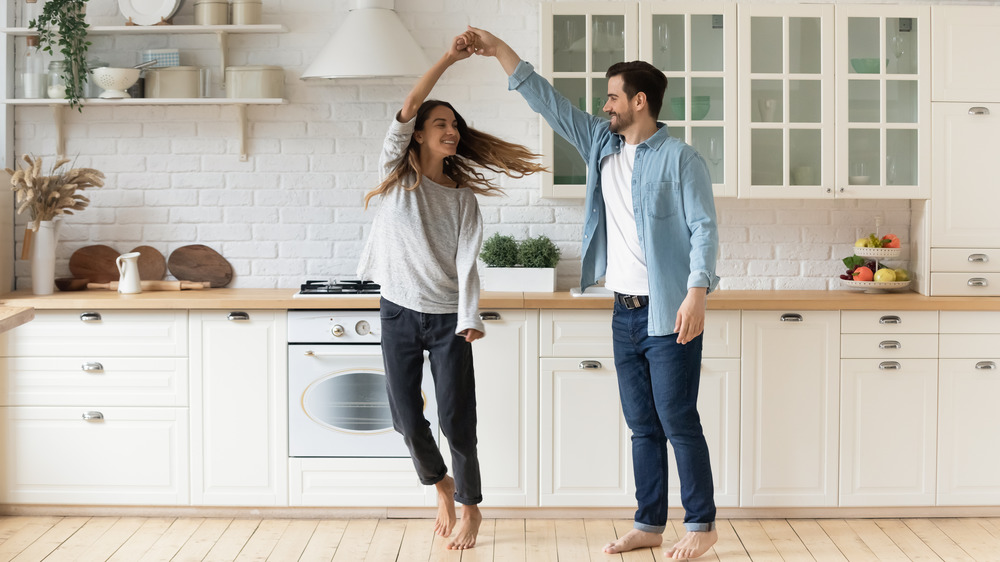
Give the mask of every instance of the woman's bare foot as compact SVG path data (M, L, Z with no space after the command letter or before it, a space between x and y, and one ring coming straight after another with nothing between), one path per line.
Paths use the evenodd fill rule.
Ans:
M449 537L456 522L456 512L454 504L455 483L452 477L446 475L444 479L435 484L438 496L438 511L434 527L434 533L442 537Z
M475 546L478 533L482 520L481 510L475 505L465 505L463 508L463 514L456 530L456 538L447 544L447 549L452 550L461 550L473 548Z
M611 554L625 552L640 548L649 548L659 546L662 542L662 535L658 533L652 533L643 531L636 529L632 529L627 533L616 541L609 543L603 548L603 552Z
M717 530L713 530L700 532L690 531L679 541L672 546L669 550L665 551L665 557L669 559L693 559L701 556L707 552L718 540Z

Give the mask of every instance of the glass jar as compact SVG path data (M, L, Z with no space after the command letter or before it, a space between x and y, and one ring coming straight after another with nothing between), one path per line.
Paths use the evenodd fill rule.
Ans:
M67 84L63 75L66 69L66 65L64 60L55 60L49 62L48 69L48 83L47 90L48 98L53 99L66 99L66 90Z
M22 71L22 96L27 99L36 99L45 98L48 79L46 71L45 54L40 48L38 36L27 36L26 41L26 46Z

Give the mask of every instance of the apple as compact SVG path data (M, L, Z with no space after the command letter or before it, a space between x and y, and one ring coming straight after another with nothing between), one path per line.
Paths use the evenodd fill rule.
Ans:
M895 277L895 281L909 281L909 276L908 272L904 269L894 269Z
M880 283L888 282L892 282L896 280L896 275L893 269L886 268L882 268L874 273L873 280Z
M894 234L888 234L882 237L882 242L883 240L882 246L888 248L900 248L900 241L898 237Z
M868 247L870 246L870 242L868 237L862 237L857 240L854 245L856 247Z
M853 273L854 280L859 281L872 281L874 276L872 270L867 267L863 266L859 266Z

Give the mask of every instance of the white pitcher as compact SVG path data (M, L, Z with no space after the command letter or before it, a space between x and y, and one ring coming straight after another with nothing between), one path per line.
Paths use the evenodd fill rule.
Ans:
M139 252L130 252L119 256L116 260L116 264L120 274L118 289L118 293L129 294L134 294L141 293L141 284L137 261L140 254Z

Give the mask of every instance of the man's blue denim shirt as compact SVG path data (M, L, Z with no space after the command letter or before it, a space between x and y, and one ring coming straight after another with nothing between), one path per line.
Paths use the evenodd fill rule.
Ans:
M674 333L677 312L690 287L706 287L709 293L717 287L719 279L715 272L719 243L712 186L707 166L698 152L684 142L669 136L666 125L658 123L658 132L639 145L636 152L632 182L632 198L640 245L644 254L649 278L649 336L660 336ZM604 202L602 193L600 167L603 157L621 150L624 138L610 131L608 119L591 115L577 108L547 81L536 73L530 63L521 60L509 80L509 89L518 91L533 110L540 114L556 132L576 147L587 164L587 179L582 254L581 288L589 287L605 275L607 267L607 246Z

